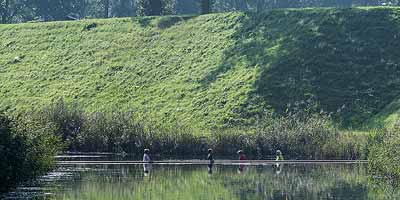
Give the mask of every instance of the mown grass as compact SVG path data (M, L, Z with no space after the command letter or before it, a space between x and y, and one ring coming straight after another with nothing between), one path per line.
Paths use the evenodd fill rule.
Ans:
M362 127L377 115L377 125L385 124L386 118L398 110L396 106L390 107L400 97L399 42L399 8L355 8L351 9L280 9L262 13L230 13L180 17L176 16L95 20L7 25L0 25L0 110L16 112L42 107L61 97L68 101L77 101L89 112L117 110L134 110L136 114L162 122L177 122L204 130L215 128L253 125L266 109L282 114L289 110L298 109L311 102L315 105L315 112L323 111L334 114L336 121L346 127Z

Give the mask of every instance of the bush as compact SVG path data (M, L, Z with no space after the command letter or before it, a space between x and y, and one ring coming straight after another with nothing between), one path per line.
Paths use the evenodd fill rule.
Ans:
M77 149L74 144L78 141L74 141L77 137L78 133L80 133L85 119L83 109L76 103L69 104L65 103L63 99L59 99L54 103L46 107L37 114L41 119L42 121L53 124L54 131L53 131L56 136L60 137L63 142L68 146L67 150L76 151Z
M400 180L400 121L397 126L389 129L383 130L383 133L376 136L375 139L375 143L370 147L369 154L369 168L371 172L376 175L392 179Z
M54 157L58 150L58 139L53 133L53 129L51 125L43 123L39 120L35 120L28 117L22 117L12 120L2 115L0 117L0 168L2 169L0 172L0 191L4 191L15 184L41 174L52 168L54 163Z

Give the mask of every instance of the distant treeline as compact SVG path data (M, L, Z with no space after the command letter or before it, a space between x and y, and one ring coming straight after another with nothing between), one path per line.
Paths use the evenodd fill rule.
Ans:
M184 14L203 14L213 12L240 11L261 11L276 8L292 8L315 7L341 7L391 5L395 6L399 5L399 0L0 0L0 23L15 23L31 21L45 21L72 20L86 18L99 18L122 17L138 16L159 15Z

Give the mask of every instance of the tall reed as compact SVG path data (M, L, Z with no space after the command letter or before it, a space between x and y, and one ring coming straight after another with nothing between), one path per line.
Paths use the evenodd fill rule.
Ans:
M124 152L137 155L141 155L144 148L150 148L153 153L168 156L182 156L191 157L204 155L208 148L214 148L216 153L221 156L236 156L235 152L239 149L244 150L250 158L259 159L273 159L277 149L281 150L286 158L295 159L356 159L365 158L367 146L367 140L361 136L357 139L351 135L344 135L332 124L329 116L323 113L317 114L310 114L306 112L298 112L280 116L270 113L265 113L255 125L250 127L240 127L208 130L200 134L198 130L186 124L154 122L136 116L134 112L117 111L88 113L76 104L67 104L61 100L43 110L40 114L43 118L56 127L55 134L65 141L70 151L101 152Z

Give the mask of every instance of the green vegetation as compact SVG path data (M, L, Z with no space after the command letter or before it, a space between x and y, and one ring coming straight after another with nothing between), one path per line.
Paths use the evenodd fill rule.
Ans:
M400 164L399 166L400 158L400 128L399 123L392 128L386 130L382 133L376 136L376 143L370 147L370 152L369 156L370 162L370 171L376 175L383 176L383 177L398 180L400 180Z
M0 26L0 110L15 116L23 116L53 104L40 113L41 118L54 125L55 133L63 139L71 150L128 152L137 154L144 147L171 155L182 153L198 154L210 146L222 154L230 154L240 148L255 156L261 157L274 154L276 149L281 149L288 158L365 158L367 153L368 135L340 134L337 127L359 129L380 128L394 124L399 113L400 89L399 50L400 8L359 8L355 9L291 9L273 10L263 13L244 13L240 12L197 16L177 16L87 20L68 22L32 23ZM382 161L378 154L388 155L396 149L397 142L378 139L378 144L372 148L373 169L395 176L399 168L386 169L386 163L399 162L395 156ZM69 108L69 102L75 102L77 106L73 109ZM61 97L67 104L57 102Z
M54 158L53 158L59 149L58 139L54 136L52 127L48 124L38 123L38 121L31 118L20 118L15 120L11 120L5 116L0 116L0 181L0 193L4 191L18 183L39 175L51 169L54 163Z
M344 126L359 126L383 112L392 114L398 110L385 110L398 100L400 88L398 38L399 26L399 8L372 8L368 9L319 9L275 10L264 13L232 13L187 17L160 17L102 20L86 20L74 22L61 22L34 24L0 25L0 79L0 107L6 111L26 110L43 107L59 97L71 102L74 98L89 111L131 110L140 115L167 122L178 122L203 129L218 127L254 124L258 116L267 109L280 113L301 108L310 102L315 105L316 112L323 110L334 115ZM382 122L377 125L384 125L385 118L381 116Z
M69 151L100 152L125 152L140 157L144 148L150 148L154 154L165 156L202 156L209 148L213 148L218 156L234 156L237 149L243 149L250 158L259 159L271 159L279 148L288 159L366 159L367 153L368 135L362 135L358 137L339 133L338 129L333 126L329 117L325 114L311 114L300 112L283 116L278 116L271 113L266 113L257 121L257 125L252 128L215 129L208 133L197 133L198 130L179 123L164 123L136 117L133 112L123 112L119 111L107 112L86 113L76 104L66 104L62 99L55 104L47 107L37 114L49 124L53 124L55 134L65 142Z
M33 0L29 1L25 0L0 0L0 23L18 23L30 21L50 21L71 20L87 18L131 17L132 16L155 15L186 14L194 14L214 12L243 11L263 11L271 9L284 8L299 8L322 7L335 7L344 8L364 6L374 6L387 5L396 6L400 5L398 0L297 0L284 1L268 0L175 0L83 0Z

